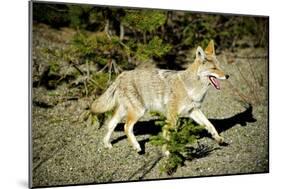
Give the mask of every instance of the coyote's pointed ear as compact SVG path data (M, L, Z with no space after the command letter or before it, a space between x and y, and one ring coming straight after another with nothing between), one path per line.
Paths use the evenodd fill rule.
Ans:
M202 60L200 61L204 61L205 57L205 54L203 50L199 45L196 51L196 58Z
M215 41L211 40L208 45L206 49L205 48L205 53L209 55L214 55L215 53L214 42Z

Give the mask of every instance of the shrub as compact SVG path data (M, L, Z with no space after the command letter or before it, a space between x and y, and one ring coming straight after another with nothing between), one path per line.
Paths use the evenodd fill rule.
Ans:
M155 145L160 146L166 145L166 149L170 152L170 154L164 163L160 167L160 171L168 174L172 174L178 167L184 165L185 160L189 159L193 159L194 153L194 147L189 146L195 142L196 142L204 128L203 126L199 126L194 124L190 119L184 118L180 118L177 122L176 129L170 131L170 140L165 139L161 133L156 136L152 136L150 139L151 144ZM164 116L160 116L160 120L156 121L155 124L161 127L163 127L167 124L164 120Z

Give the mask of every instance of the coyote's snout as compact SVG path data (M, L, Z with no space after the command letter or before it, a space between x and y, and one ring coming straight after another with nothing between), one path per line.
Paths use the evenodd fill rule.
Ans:
M202 103L209 87L212 86L216 89L220 90L220 81L230 77L224 73L220 67L215 55L214 42L210 41L205 51L199 46L196 51L196 57L193 64L189 65L187 69L183 71L178 71L155 69L146 70L142 69L130 71L126 71L119 75L110 87L92 104L91 109L93 113L102 113L110 110L115 109L113 116L107 124L108 131L104 138L104 143L106 147L111 148L110 137L118 122L125 118L124 130L131 144L138 151L142 151L133 133L133 125L144 115L146 111L156 111L161 113L166 116L168 124L163 127L163 136L169 140L169 127L175 127L178 116L191 118L200 125L204 125L207 130L218 143L223 143L223 138L217 132L213 125L205 116L200 109ZM165 153L168 154L167 150Z

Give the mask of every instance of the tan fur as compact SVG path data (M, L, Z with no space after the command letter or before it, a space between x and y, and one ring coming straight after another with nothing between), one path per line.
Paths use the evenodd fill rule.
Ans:
M115 108L116 112L108 124L108 132L104 139L105 146L111 148L110 136L116 126L124 117L127 118L124 128L126 134L130 142L137 151L141 150L139 145L133 133L133 125L148 111L157 111L165 115L168 123L163 129L163 136L169 140L169 129L175 127L178 116L189 117L201 125L204 125L209 132L217 142L222 143L223 139L219 135L214 127L208 120L200 110L201 104L204 99L211 82L210 75L217 80L227 78L221 69L215 55L214 42L211 40L204 52L201 47L197 48L195 61L185 71L176 71L156 69L138 69L124 72L118 76L115 81L100 98L93 102L91 109L95 113L101 113Z

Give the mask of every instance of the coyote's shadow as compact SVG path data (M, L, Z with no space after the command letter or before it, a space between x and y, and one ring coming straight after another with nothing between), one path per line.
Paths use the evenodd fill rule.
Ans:
M136 123L134 127L134 133L136 136L139 135L145 135L147 134L152 135L156 135L160 133L161 131L161 127L156 125L155 124L155 120L151 120L149 121L141 121ZM114 144L122 140L127 138L126 135L124 135L117 138L112 141L112 144ZM124 125L123 123L119 123L116 128L115 131L120 131L118 132L124 131ZM146 139L144 140L139 142L141 146L145 144L145 143L149 141Z
M256 122L256 120L253 115L253 109L252 105L248 105L244 111L236 114L235 115L228 118L220 119L209 119L210 121L215 127L219 133L223 132L237 125L246 126L248 122L249 123ZM137 122L134 127L134 133L136 136L139 135L145 135L147 134L152 135L156 135L160 133L161 131L161 127L156 125L155 124L155 120L150 120L152 121L147 121ZM117 138L112 141L112 145L122 140L128 138L124 135ZM119 123L115 130L118 131L124 131L124 124ZM145 143L149 141L148 139L144 139L141 141L139 141L140 145L141 145L142 149L145 149ZM210 137L210 135L206 132L208 131L204 131L199 135L202 137Z
M248 105L244 111L236 114L235 115L228 118L222 119L209 119L210 121L216 128L219 133L223 132L229 129L238 124L238 125L245 126L248 124L246 123L251 123L256 122L256 120L253 115L253 109L252 105Z

